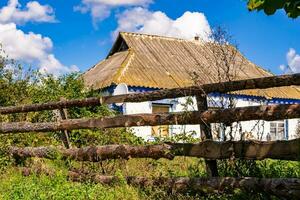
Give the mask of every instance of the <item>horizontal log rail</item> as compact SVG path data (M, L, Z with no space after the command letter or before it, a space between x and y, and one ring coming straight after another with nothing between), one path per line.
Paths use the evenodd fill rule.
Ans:
M158 178L136 177L130 176L125 178L127 184L131 185L145 188L151 186L159 186L160 189L166 189L173 192L186 192L190 191L204 193L213 193L234 192L234 189L240 189L247 192L262 192L276 196L280 198L293 199L299 198L300 194L300 179L296 178L260 178L246 177L242 178L226 177L198 178L181 177L167 178L162 177ZM72 171L68 173L69 180L74 181L80 182L91 181L96 183L105 184L112 184L120 182L120 178L113 176L107 176L99 174L93 173L89 174Z
M199 118L205 123L223 123L228 124L239 121L260 120L265 120L267 121L296 118L300 118L300 104L285 104L281 105L254 106L234 108L218 110L210 110L202 112L195 111L191 112L175 113L145 114L123 115L112 117L107 117L92 119L77 119L63 120L58 122L38 123L20 122L0 123L0 133L36 132L43 132L67 130L81 129L104 128L130 127L137 126L175 125L180 124L199 124Z
M163 158L172 159L176 156L180 156L199 157L207 159L222 159L237 158L251 160L260 160L268 158L286 160L300 160L300 139L294 139L296 140L284 141L270 141L266 142L262 141L233 141L219 142L208 140L197 144L185 143L172 143L153 145L138 146L124 145L117 145L95 146L80 148L65 149L52 147L9 147L9 153L16 158L24 158L35 157L53 159L61 158L68 159L73 159L79 161L84 161L97 162L108 159L146 158L151 158L156 159Z
M204 94L208 94L214 92L224 93L241 90L252 89L264 89L273 87L277 87L295 85L300 85L300 73L296 74L276 76L234 81L228 82L217 83L207 84L199 86L194 86L183 88L166 89L142 93L131 94L111 96L95 97L83 99L67 100L55 102L51 102L39 104L5 107L0 108L0 114L7 114L38 111L59 109L74 107L78 107L95 106L105 104L119 103L126 102L136 102L151 101L169 98L175 98L187 96L191 96Z

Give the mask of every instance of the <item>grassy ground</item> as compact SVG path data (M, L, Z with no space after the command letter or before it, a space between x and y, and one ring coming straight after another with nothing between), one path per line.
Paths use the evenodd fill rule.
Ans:
M41 175L40 176L32 175L25 177L19 172L18 172L12 170L2 175L0 185L0 199L7 200L15 199L30 200L35 199L46 200L50 199L61 200L74 200L72 199L80 200L93 199L113 200L118 199L127 200L143 199L147 200L154 199L195 199L248 199L250 198L239 191L232 195L213 195L203 196L195 194L176 194L168 193L158 188L150 188L146 190L124 184L116 184L112 186L105 186L100 184L86 183L76 183L68 181L66 177L63 173L57 173L53 176Z
M24 199L28 200L37 199L55 199L59 200L88 199L140 199L139 193L137 189L126 185L115 186L113 187L103 186L99 184L90 184L86 183L84 184L71 182L67 181L66 176L61 173L57 173L53 176L42 175L40 176L33 175L26 177L22 176L21 173L11 171L6 173L1 177L0 190L0 198L9 200L12 199Z
M35 159L26 160L22 165L43 173L39 174L32 174L26 177L22 175L21 167L16 167L10 166L5 169L0 176L0 199L10 200L11 199L72 199L158 199L162 198L171 199L186 199L191 198L187 195L182 195L178 194L171 196L159 188L146 190L124 184L116 184L111 186L89 183L76 183L67 180L67 168L75 168L100 173L104 171L107 174L114 175L119 173L125 176L129 175L154 177L161 176L189 176L193 175L189 173L191 166L197 167L199 170L203 170L203 162L193 158L177 158L172 161L164 159L157 160L145 159L133 159L117 161L109 161L101 163L81 163L69 161L51 161L44 159Z
M112 161L100 163L80 163L68 161L52 161L41 159L35 159L27 160L23 165L39 171L45 172L49 175L43 173L33 174L24 178L18 167L9 166L1 172L0 179L0 199L65 199L159 199L248 199L264 199L263 194L248 193L244 193L238 190L233 195L212 195L204 196L200 194L173 194L160 188L151 188L143 189L130 186L124 183L116 184L111 186L89 183L78 183L67 181L67 172L69 168L78 168L100 173L104 172L111 175L120 174L124 177L128 175L154 177L163 176L187 176L191 177L200 176L205 176L204 163L202 159L192 158L178 157L171 161L164 159L157 160L145 159L133 159L118 161ZM257 162L258 169L263 177L300 177L300 162L293 162L268 160ZM226 169L222 166L221 174L226 176L226 170L233 171L230 168ZM246 174L248 168L244 168Z

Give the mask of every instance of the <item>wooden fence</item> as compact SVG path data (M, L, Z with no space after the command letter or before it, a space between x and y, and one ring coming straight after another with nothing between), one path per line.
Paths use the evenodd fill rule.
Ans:
M273 141L269 142L257 141L232 141L220 142L212 141L212 135L208 126L212 123L219 123L230 124L234 122L253 120L264 120L268 121L284 119L300 118L300 104L285 104L256 106L214 110L208 110L207 103L207 94L214 92L225 93L248 89L264 89L268 88L295 85L300 85L300 74L287 75L209 84L184 88L167 89L143 93L98 97L83 99L69 100L61 99L61 101L29 105L6 107L0 108L0 114L7 114L60 109L61 121L43 123L13 122L0 123L0 134L34 132L62 131L64 135L63 139L66 148L44 147L10 147L9 152L16 158L38 157L52 159L56 159L58 154L62 158L68 158L80 161L96 162L108 159L129 158L163 158L172 159L176 156L187 156L205 158L209 179L168 178L160 179L150 179L139 177L127 177L127 183L144 186L150 184L155 185L168 182L169 187L184 190L190 188L200 191L210 187L213 191L227 188L239 188L245 190L251 189L261 190L280 197L289 197L294 198L300 196L300 178L286 179L230 178L219 178L216 159L227 159L233 156L240 159L261 160L267 158L286 160L300 160L300 139L285 141ZM206 139L202 142L197 144L179 143L171 143L141 146L121 145L93 146L81 148L70 148L67 136L70 130L79 129L106 128L141 126L170 125L178 124L200 124L202 134ZM98 106L104 104L127 102L137 102L150 101L168 98L176 98L186 96L197 96L198 111L175 113L141 114L85 119L68 119L66 109L73 107ZM88 177L95 182L110 183L117 178L95 174L91 176L77 172L70 172L70 179L75 181L80 179L84 180Z

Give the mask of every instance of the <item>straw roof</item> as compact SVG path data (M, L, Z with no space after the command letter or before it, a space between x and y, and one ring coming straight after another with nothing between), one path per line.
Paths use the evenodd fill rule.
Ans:
M111 85L116 85L120 83L124 83L130 86L154 88L170 88L191 86L195 84L195 75L198 81L202 84L217 82L221 79L217 75L220 68L216 61L216 52L205 43L193 40L188 40L136 33L120 32L120 33L106 59L100 62L83 74L83 78L87 87L91 87L95 89L99 89L107 87ZM272 74L252 63L232 47L228 47L228 51L237 52L234 63L240 67L237 69L232 68L229 73L231 78L234 80L272 76ZM238 91L237 94L257 96L263 96L269 98L281 98L300 99L300 89L294 85L290 87L284 87L259 90Z

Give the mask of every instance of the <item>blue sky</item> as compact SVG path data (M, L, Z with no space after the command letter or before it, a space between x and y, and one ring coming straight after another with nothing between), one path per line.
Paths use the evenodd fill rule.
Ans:
M206 0L112 0L76 0L60 1L40 0L32 4L33 1L18 0L10 0L10 4L5 0L1 0L0 6L0 41L9 56L36 67L48 70L45 65L49 66L49 73L64 73L78 69L84 71L105 57L113 42L113 32L121 28L132 31L141 31L143 27L152 33L156 31L161 34L167 32L146 24L153 18L157 24L160 19L165 19L165 23L172 23L189 11L194 14L190 14L195 21L189 21L189 26L199 26L197 30L208 27L204 24L207 20L210 28L220 25L226 28L232 35L242 53L250 60L256 64L277 74L284 73L278 66L289 64L295 71L300 72L300 18L294 20L287 17L282 10L270 17L261 12L248 12L245 0L220 0L216 1ZM135 9L139 14L134 23L130 21ZM203 23L196 22L199 16L194 13L199 13L204 16ZM174 29L169 35L182 36ZM118 24L118 20L123 19L127 23ZM3 12L3 7L8 7L10 11Z

